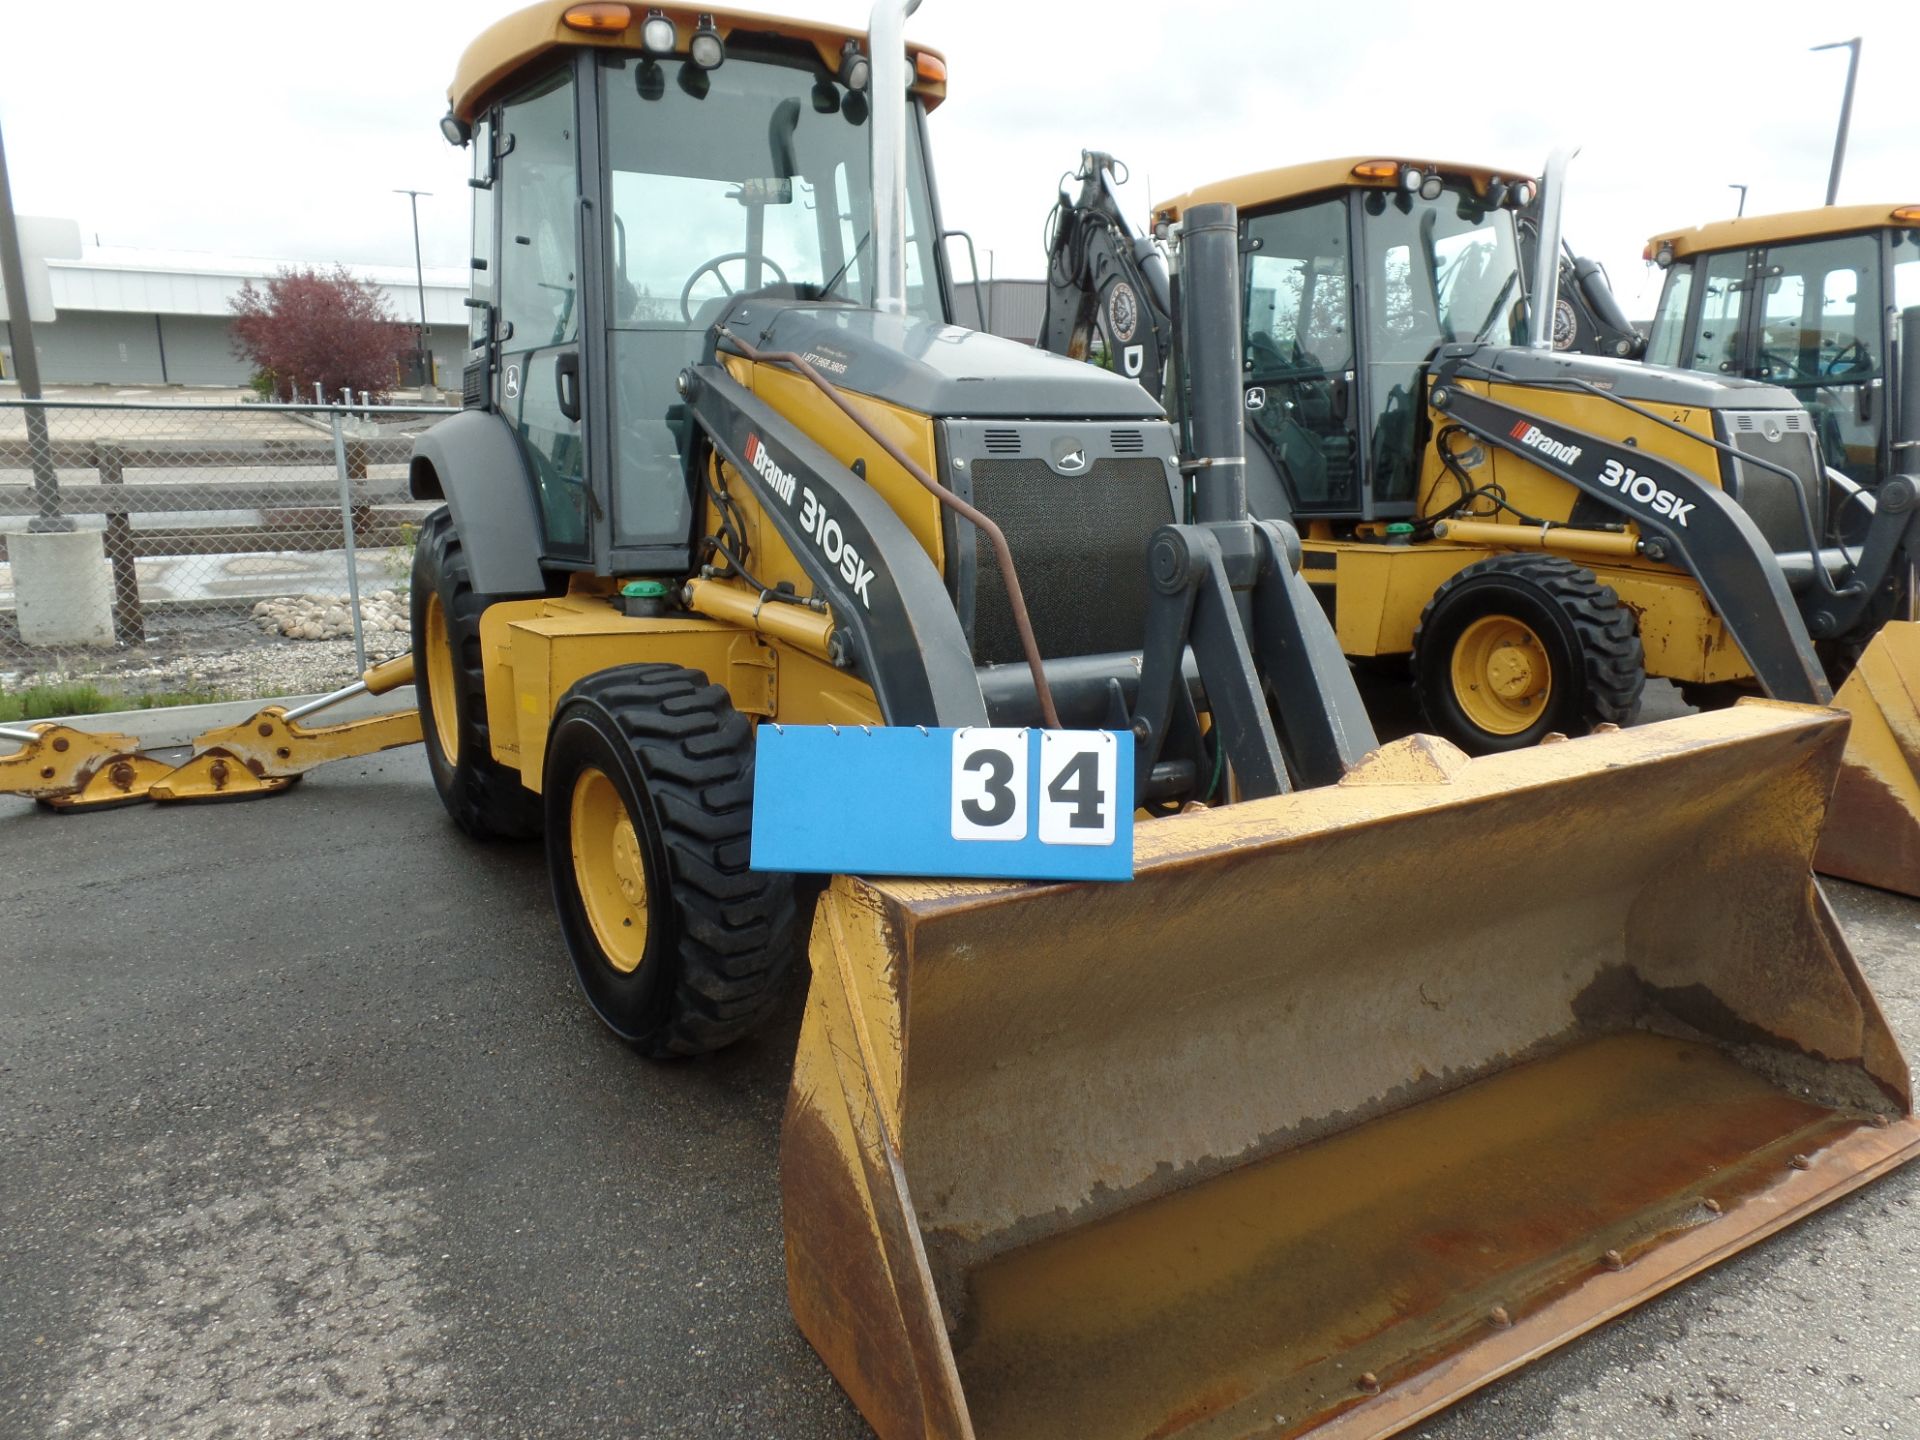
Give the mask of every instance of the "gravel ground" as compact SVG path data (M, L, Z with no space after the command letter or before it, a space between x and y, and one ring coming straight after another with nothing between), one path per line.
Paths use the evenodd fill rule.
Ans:
M170 691L214 692L230 698L256 698L313 693L338 687L358 677L351 639L309 640L268 633L251 616L201 610L156 608L148 614L146 643L122 649L52 652L20 646L10 615L0 615L0 690L81 681L112 694L138 695ZM405 632L370 630L364 635L369 663L406 652L411 641Z

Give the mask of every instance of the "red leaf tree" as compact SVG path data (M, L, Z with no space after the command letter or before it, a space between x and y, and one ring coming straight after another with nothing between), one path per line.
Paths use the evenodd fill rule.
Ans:
M396 358L412 346L412 331L397 321L380 290L353 277L342 265L327 273L311 268L283 268L258 289L248 280L230 303L235 317L230 325L233 351L267 376L276 399L310 399L316 381L331 401L344 389L369 392L376 400L384 398L396 383Z

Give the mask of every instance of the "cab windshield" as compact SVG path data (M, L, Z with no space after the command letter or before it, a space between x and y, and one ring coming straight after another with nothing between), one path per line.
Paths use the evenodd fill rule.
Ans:
M1440 344L1481 342L1501 346L1520 343L1523 312L1519 258L1512 211L1486 202L1467 184L1455 182L1430 201L1404 190L1370 190L1361 201L1364 277L1359 286L1366 314L1373 487L1376 499L1389 502L1412 500L1417 478L1413 430L1422 366Z
M700 354L706 332L742 293L871 305L875 280L870 208L870 137L866 97L840 87L809 45L758 36L729 44L727 61L714 70L614 53L600 62L610 207L604 241L612 263L607 298L614 415L614 543L627 546L684 536L691 515L682 466L675 377ZM929 193L917 125L908 125L907 302L909 314L933 321L945 319L935 263Z
M1374 342L1397 354L1414 351L1422 360L1437 344L1480 341L1502 346L1517 343L1522 285L1512 211L1488 204L1465 185L1455 185L1430 202L1404 191L1371 190L1363 202L1373 284L1363 287L1376 297L1370 318Z

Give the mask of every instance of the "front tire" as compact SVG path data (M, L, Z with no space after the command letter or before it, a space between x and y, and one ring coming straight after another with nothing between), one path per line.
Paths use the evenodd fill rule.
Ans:
M754 740L752 722L733 709L725 690L698 672L667 664L639 664L603 671L578 682L562 700L549 735L544 785L548 868L556 909L581 988L604 1023L639 1052L654 1057L686 1056L718 1049L756 1030L778 1006L798 949L799 919L793 876L749 870Z
M1577 736L1602 723L1626 724L1636 715L1645 681L1644 652L1631 614L1593 572L1555 555L1503 555L1471 565L1443 585L1426 607L1414 637L1414 663L1417 686L1426 722L1439 733L1473 755L1529 748L1552 731Z
M435 787L448 813L462 831L477 839L524 838L540 833L539 799L521 784L518 772L493 760L486 711L485 670L480 641L480 616L494 598L475 593L465 553L448 509L443 507L427 517L417 537L411 584L411 627L424 746Z

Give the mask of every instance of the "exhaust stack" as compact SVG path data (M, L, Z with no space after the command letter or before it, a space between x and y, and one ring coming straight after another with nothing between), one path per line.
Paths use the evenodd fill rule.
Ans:
M918 8L921 0L877 0L871 12L869 29L872 219L875 268L874 309L884 313L904 313L906 309L906 94L909 81L905 58L904 23Z
M1562 147L1554 150L1548 158L1541 183L1541 205L1532 290L1533 302L1530 306L1529 348L1552 350L1554 319L1557 307L1562 227L1561 220L1566 171L1578 149Z

